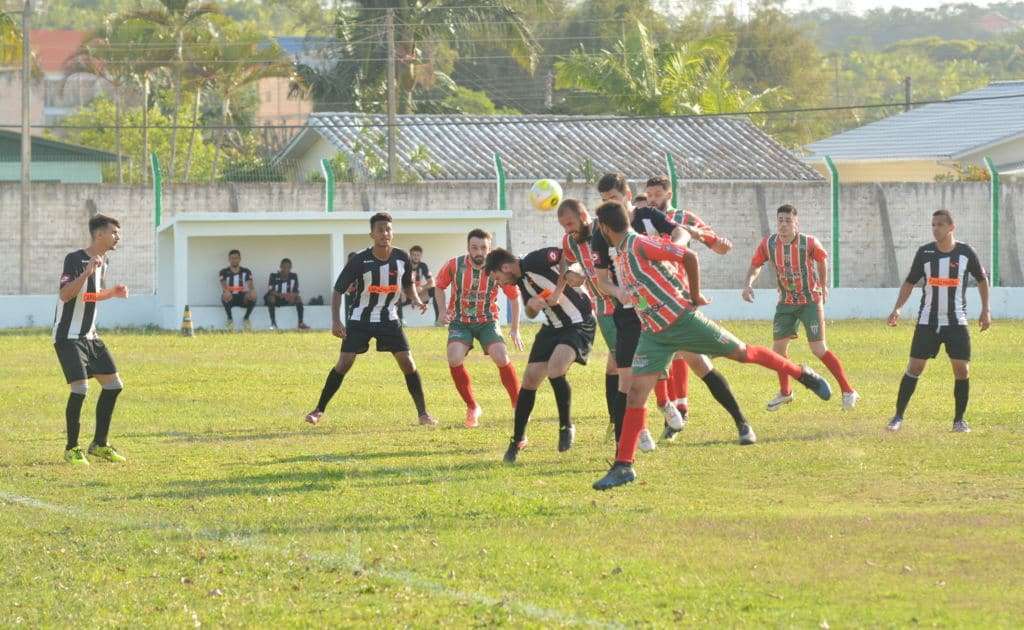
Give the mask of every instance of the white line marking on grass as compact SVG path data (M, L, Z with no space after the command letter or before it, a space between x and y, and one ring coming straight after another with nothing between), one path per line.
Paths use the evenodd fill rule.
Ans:
M601 628L625 628L622 624L581 617L509 598L499 598L480 592L468 592L455 589L411 572L369 568L362 562L358 542L354 542L347 553L342 555L322 552L304 552L294 548L290 549L259 542L247 534L206 530L193 530L171 523L149 522L126 517L111 518L72 507L59 505L31 497L15 494L0 490L0 501L38 510L156 532L172 532L189 534L212 541L236 545L281 556L297 553L320 564L339 565L350 571L359 571L366 576L375 576L386 581L396 582L414 589L438 595L463 603L475 603L490 607L503 606L535 620L559 623L565 625L589 626Z

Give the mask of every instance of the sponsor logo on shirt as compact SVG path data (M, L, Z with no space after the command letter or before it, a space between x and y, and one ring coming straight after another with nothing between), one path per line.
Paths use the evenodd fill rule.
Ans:
M396 285L368 285L367 291L371 294L388 294L397 293L400 288ZM393 271L392 275L395 275Z
M959 278L948 278L930 277L927 282L928 286L949 288L950 287L960 287L960 282Z

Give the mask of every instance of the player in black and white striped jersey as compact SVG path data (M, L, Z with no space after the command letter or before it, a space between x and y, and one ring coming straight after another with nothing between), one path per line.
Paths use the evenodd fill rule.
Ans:
M560 425L558 450L563 452L569 450L573 444L575 431L571 418L571 388L565 377L573 362L585 365L594 340L596 328L591 299L583 287L585 280L584 274L573 271L566 272L567 286L558 294L563 249L556 247L538 249L520 258L501 248L490 251L485 262L485 269L500 285L518 285L529 318L544 312L546 320L535 338L523 376L515 411L514 432L504 459L506 463L515 463L519 451L526 445L525 431L535 403L537 389L545 377L549 379L555 395Z
M307 422L314 425L319 422L327 405L340 387L344 377L353 364L357 355L367 352L371 340L375 338L377 352L391 352L405 376L406 384L415 404L421 425L435 426L436 422L427 411L420 375L413 360L407 338L404 333L398 311L400 294L406 294L412 304L424 313L428 306L422 302L413 285L411 260L406 252L391 246L393 236L391 215L382 212L373 215L370 219L372 246L351 257L338 277L332 295L332 333L343 340L339 359L328 375L317 406L305 418ZM354 300L343 324L341 317L343 298Z
M890 327L898 323L901 309L910 296L918 282L924 281L920 306L907 369L899 388L895 415L888 424L889 431L898 431L901 427L905 410L928 360L936 357L941 346L945 345L954 373L954 413L953 432L969 432L970 428L964 418L969 396L969 365L971 349L966 302L968 274L976 280L981 303L979 321L981 332L991 327L988 277L974 249L965 243L956 241L954 236L955 226L951 211L939 210L932 215L932 230L935 241L919 248L888 320Z
M96 331L98 303L114 297L126 298L129 290L124 284L105 289L106 253L116 250L121 238L119 221L99 213L88 222L91 242L87 248L74 251L65 257L52 333L55 350L70 391L66 409L67 443L64 460L77 465L88 465L88 459L78 446L81 410L87 391L89 378L96 378L102 388L96 409L96 434L87 452L91 456L113 462L126 461L107 441L114 405L123 385L112 357Z
M309 326L304 323L304 308L300 292L298 275L292 271L292 262L288 257L281 260L279 270L270 274L268 282L269 288L264 297L264 303L267 307L271 325L271 330L277 330L276 313L276 307L292 305L296 308L299 330L308 330Z
M231 309L235 307L244 308L243 327L246 331L251 330L250 315L255 307L257 298L252 271L245 267L241 267L241 255L239 250L234 249L229 252L229 266L220 270L219 277L222 293L221 301L227 316L225 327L230 330L234 330L234 323Z

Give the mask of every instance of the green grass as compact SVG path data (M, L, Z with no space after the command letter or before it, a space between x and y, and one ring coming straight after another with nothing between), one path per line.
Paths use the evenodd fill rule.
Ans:
M112 441L129 459L128 464L70 468L62 460L66 390L47 335L26 332L1 334L0 420L5 435L0 445L0 625L197 627L206 626L454 626L649 625L830 627L923 625L1020 627L1024 622L1024 443L1021 436L1024 324L1003 322L974 338L970 435L951 434L952 376L945 357L929 365L899 435L884 433L909 346L911 325L892 330L877 322L835 322L829 340L864 398L850 414L799 389L797 401L776 415L762 411L777 386L775 376L757 367L719 361L762 441L755 447L736 446L733 425L697 379L692 379L691 422L676 443L638 458L638 483L600 495L589 487L607 468L601 344L589 367L571 370L578 448L558 455L554 404L548 386L542 388L530 433L532 443L512 469L499 463L511 429L511 413L493 365L475 352L468 365L485 412L480 430L462 429L463 410L444 363L444 330L409 331L439 429L421 429L392 357L372 353L360 359L318 428L303 423L336 356L337 342L325 333L180 336L112 331L105 335L127 384L113 421ZM747 341L766 343L768 323L736 323L730 328ZM91 384L82 442L91 439L97 384ZM794 346L794 359L815 361L802 341Z

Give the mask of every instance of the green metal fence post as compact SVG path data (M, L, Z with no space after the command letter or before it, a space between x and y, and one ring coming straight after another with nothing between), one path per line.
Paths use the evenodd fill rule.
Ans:
M671 153L666 153L666 166L671 185L672 203L676 208L681 208L682 203L678 195L678 189L677 176L674 158Z
M985 156L984 160L990 176L990 183L991 195L990 199L991 213L991 280L992 286L1000 286L1000 222L1001 188L1000 176L993 162L990 157Z
M832 262L832 281L831 286L835 288L840 286L840 180L838 171L833 161L828 155L824 159L830 174L831 204L831 228L832 250L831 254Z
M501 157L497 152L493 157L496 176L497 196L497 200L498 210L503 211L507 210L506 181L506 176Z
M152 184L154 203L154 227L159 228L162 221L162 176L160 164L157 154L153 151L151 154Z
M321 159L321 168L325 184L325 205L324 209L325 213L330 213L334 211L335 179L335 175L328 159Z

